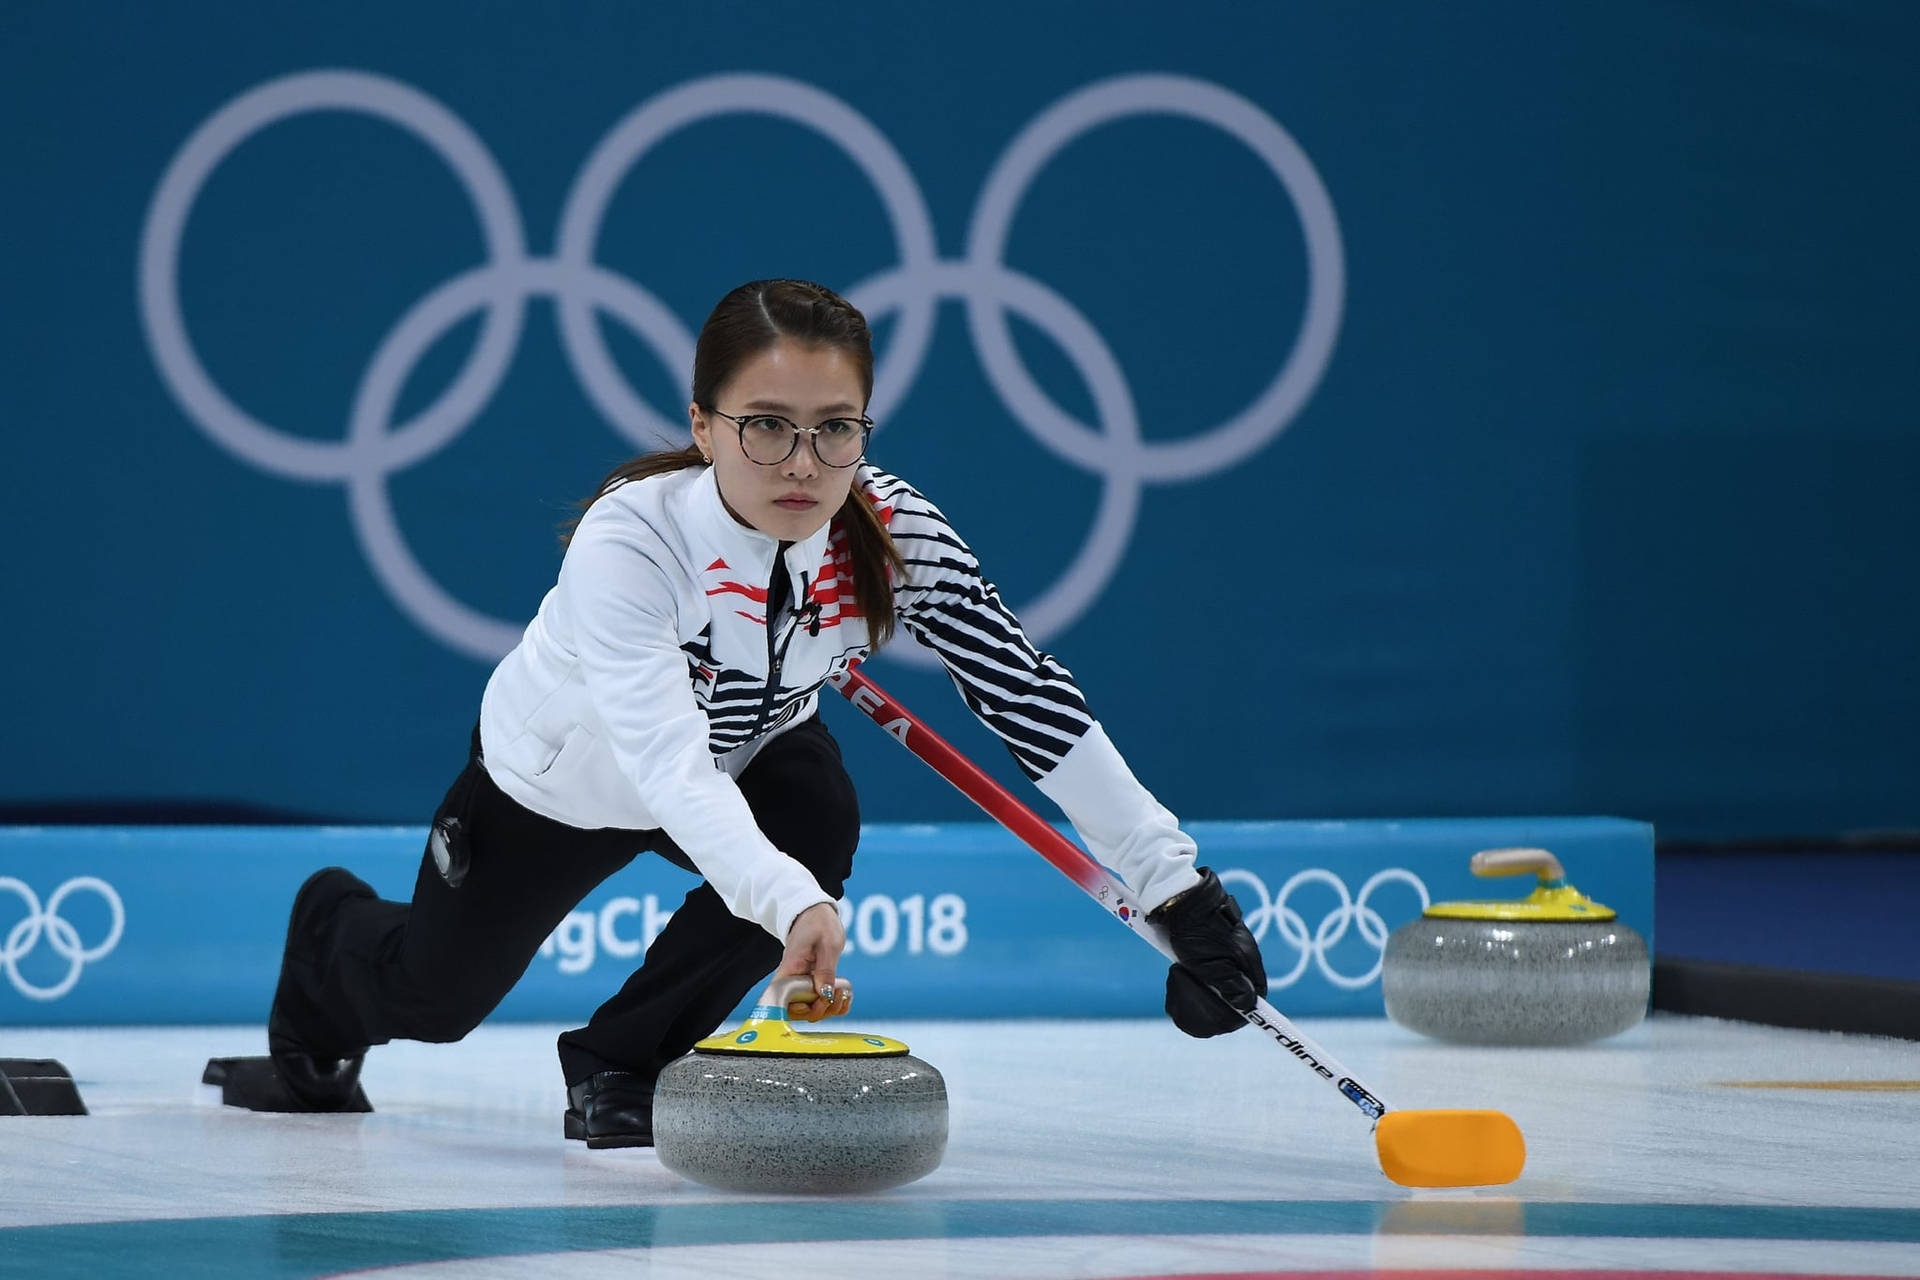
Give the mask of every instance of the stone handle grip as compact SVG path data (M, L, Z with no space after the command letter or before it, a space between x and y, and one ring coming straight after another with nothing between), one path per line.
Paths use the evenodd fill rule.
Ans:
M791 1002L809 1003L819 995L809 975L777 975L771 981L757 1001L759 1005L783 1009ZM838 1000L850 999L852 987L850 981L843 977L836 977L835 984Z
M1535 872L1544 881L1564 878L1565 872L1555 855L1545 849L1533 848L1502 848L1476 852L1471 858L1470 869L1476 876L1489 877L1507 876Z

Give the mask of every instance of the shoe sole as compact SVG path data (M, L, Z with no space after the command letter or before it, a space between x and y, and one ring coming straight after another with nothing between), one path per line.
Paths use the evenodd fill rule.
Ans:
M258 1112L310 1114L362 1114L374 1111L356 1078L351 1092L318 1103L293 1091L271 1057L209 1058L201 1083L221 1087L223 1105Z

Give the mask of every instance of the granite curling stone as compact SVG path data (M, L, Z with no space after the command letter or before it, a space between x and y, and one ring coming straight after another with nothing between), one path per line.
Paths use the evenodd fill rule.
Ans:
M787 1001L808 997L810 981L788 976L771 983L742 1027L698 1042L693 1052L669 1064L659 1076L654 1092L653 1133L660 1164L688 1179L729 1191L850 1194L894 1187L925 1176L942 1162L948 1136L948 1104L943 1076L896 1039L845 1032L801 1032L787 1020Z
M1390 935L1384 954L1382 984L1387 1016L1406 1028L1448 1042L1483 1045L1535 1046L1579 1044L1623 1032L1641 1022L1648 1004L1650 965L1644 938L1618 920L1615 912L1578 892L1553 854L1543 849L1501 849L1476 852L1470 864L1475 875L1498 876L1535 872L1540 880L1532 895L1522 900L1437 903Z

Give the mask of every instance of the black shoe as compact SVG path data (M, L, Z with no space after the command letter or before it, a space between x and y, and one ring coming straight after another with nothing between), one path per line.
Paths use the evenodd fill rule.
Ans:
M654 1081L630 1072L607 1069L568 1087L569 1108L565 1115L565 1138L585 1141L589 1148L653 1147L652 1112Z

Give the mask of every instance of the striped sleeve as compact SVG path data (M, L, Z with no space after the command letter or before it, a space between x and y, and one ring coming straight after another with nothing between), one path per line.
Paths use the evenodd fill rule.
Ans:
M937 508L907 482L873 468L862 479L907 566L906 580L895 587L895 612L902 626L939 657L968 707L1002 740L1031 781L1046 777L1094 727L1094 720L1071 673L1052 656L1036 649L982 571L973 552Z

